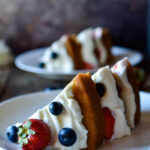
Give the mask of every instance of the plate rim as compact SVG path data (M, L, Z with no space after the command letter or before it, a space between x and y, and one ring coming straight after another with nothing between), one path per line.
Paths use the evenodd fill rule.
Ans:
M20 95L15 96L4 100L1 102L0 103L0 107L4 107L2 106L8 103L11 103L18 100L19 99L23 98L24 97L28 97L38 95L45 94L49 94L54 93L52 94L57 93L59 94L63 89L54 89L56 90L44 91L32 92ZM141 95L145 94L150 96L150 92L140 91L140 95L143 94Z
M38 48L30 50L26 52L22 53L17 56L16 57L14 61L15 64L17 68L26 72L28 72L38 75L54 79L55 78L64 76L66 76L62 78L65 80L67 79L67 78L75 76L78 73L83 72L83 73L87 72L94 73L97 69L88 70L82 69L84 70L74 70L69 72L55 71L48 71L34 66L25 64L26 63L22 63L22 58L26 56L27 55L40 52L43 50L44 50L48 47L40 47L42 48ZM143 56L142 53L141 53L130 48L119 46L112 46L112 49L111 50L113 54L114 49L122 49L122 52L127 54L131 53L135 55L136 55L137 58L138 56L138 60L137 62L133 62L132 65L135 65L139 63L143 60Z
M58 93L62 91L62 89L54 89L56 90L47 91L43 91L33 92L27 93L20 95L15 96L4 100L1 102L0 103L0 107L4 107L2 106L5 105L9 103L11 103L18 100L22 98L29 97L37 95L39 95L47 93L48 94L53 93L57 93L58 91Z

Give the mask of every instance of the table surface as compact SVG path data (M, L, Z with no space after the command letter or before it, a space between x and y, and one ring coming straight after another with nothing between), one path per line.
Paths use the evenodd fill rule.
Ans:
M68 83L60 81L56 81L40 77L34 74L22 71L17 68L13 65L12 66L0 68L0 102L12 97L16 96L33 92L36 92L44 90L49 87L56 88L62 88ZM146 81L142 87L139 88L143 91L145 91L150 92L150 59L144 59L141 63L136 66L141 68L145 71L146 77Z

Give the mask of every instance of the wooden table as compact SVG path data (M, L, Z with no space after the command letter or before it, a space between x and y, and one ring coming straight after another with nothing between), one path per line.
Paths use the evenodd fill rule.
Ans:
M23 70L20 70L14 66L6 68L0 68L0 102L12 97L28 93L41 91L46 89L47 88L51 87L52 88L63 88L67 83L68 82L59 81L55 81L40 77L34 74L22 71Z
M14 66L10 66L12 67L2 68L0 68L0 102L12 97L28 93L41 91L42 90L46 90L44 89L48 87L63 88L67 83L67 82L50 80L48 79L37 76L37 75L26 72L20 70ZM150 59L144 59L144 61L137 66L140 67L144 69L146 73L146 81L144 85L141 89L142 90L150 92Z

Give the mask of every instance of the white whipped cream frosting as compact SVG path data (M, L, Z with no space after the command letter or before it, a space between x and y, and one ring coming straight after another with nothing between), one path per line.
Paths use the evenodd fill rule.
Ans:
M97 28L89 28L84 30L77 35L77 39L79 43L80 43L82 47L81 54L84 62L86 62L90 64L95 68L97 68L101 65L103 65L106 63L107 57L107 50L102 41L103 30L104 29L99 27ZM59 40L55 41L51 46L49 46L45 52L45 54L41 57L40 62L44 62L46 64L45 68L46 70L55 71L61 71L68 72L73 70L74 68L73 60L72 59L67 52L65 45L65 36L62 36ZM51 60L50 55L52 51L58 53L59 57L56 59L52 59ZM98 60L97 58L94 51L95 49L96 47L100 53L100 57Z
M69 72L74 69L74 65L72 59L68 54L66 49L65 44L66 37L64 36L62 36L59 40L55 41L51 46L47 48L43 56L40 60L40 62L44 62L45 64L45 69L51 71L55 71L53 70L58 71ZM56 52L58 55L59 56L55 59L51 58L51 54L52 52Z
M122 99L124 100L124 104L126 109L126 115L127 121L130 127L133 128L135 127L135 125L134 121L136 109L135 96L134 92L131 85L128 80L127 74L128 58L125 58L123 59L116 63L117 64L113 66L115 67L111 67L113 68L111 69L113 73L117 74L117 75L119 78L121 82L122 83L119 83L123 90L122 91L120 94Z
M0 40L0 66L5 66L10 64L13 60L13 58L10 52L10 49L3 40Z
M107 50L102 41L103 32L103 28L99 27L95 28L94 30L94 28L90 28L86 29L79 33L77 37L82 46L82 53L83 59L84 61L89 63L93 65L96 69L97 67L98 69L99 65L104 65L106 63L107 57ZM99 52L100 52L100 57L98 61L94 52L94 51L96 47Z
M104 65L106 63L107 59L107 50L104 44L103 43L102 38L103 32L103 28L99 27L97 27L96 29L95 27L94 33L94 37L96 44L96 46L100 53L99 63L102 65Z
M69 150L71 149L74 150L79 150L87 147L87 134L88 132L82 122L83 117L81 111L80 107L78 103L74 98L72 91L72 88L73 82L70 82L65 88L52 102L59 102L63 105L63 109L62 113L58 116L52 115L49 110L49 104L43 108L38 110L37 112L33 114L30 118L38 119L42 119L50 128L52 136L51 140L52 140L50 144L47 149ZM58 139L58 134L61 129L65 127L68 127L73 129L76 133L77 137L77 140L74 145L70 146L71 147L66 147L61 144Z
M122 100L118 97L117 89L116 88L116 84L114 79L109 68L109 65L98 70L92 77L93 81L96 83L101 83L105 86L106 92L102 98L101 97L101 101L102 107L108 107L110 109L113 116L115 118L114 133L111 139L111 140L122 137L123 136L132 134L131 133L130 128L128 127L124 113L124 108Z
M86 29L79 33L77 36L78 41L81 43L82 47L82 52L81 50L82 54L83 60L88 63L92 65L93 66L95 67L93 68L98 68L99 64L98 65L98 61L95 54L94 53L95 45L93 39L93 29L91 28L87 28L89 29Z

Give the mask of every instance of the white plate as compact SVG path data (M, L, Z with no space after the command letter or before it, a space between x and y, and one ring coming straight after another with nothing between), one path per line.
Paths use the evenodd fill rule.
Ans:
M22 122L25 120L33 113L38 109L44 106L50 102L60 91L61 90L55 90L57 91L45 92L40 92L29 94L23 95L18 97L12 98L0 104L0 136L5 136L5 132L7 127L18 122ZM106 143L102 145L100 150L108 150L125 149L129 149L136 148L134 149L141 148L146 149L147 146L150 145L150 93L141 92L140 94L141 100L141 106L142 112L141 121L133 131L131 136L127 136L111 142Z
M54 71L52 72L39 68L38 65L39 58L44 54L46 48L40 48L38 49L32 50L19 55L19 56L16 57L15 62L16 66L20 69L29 72L34 73L43 77L50 78L48 79L63 80L71 80L77 73L82 72L88 72L88 70L75 70L71 72L67 73L58 71ZM130 49L116 46L112 47L112 53L115 57L116 58L115 61L116 61L126 56L128 57L132 65L136 65L137 64L141 61L143 57L141 53L134 51ZM89 70L92 74L93 73L97 70L93 69L95 70Z

